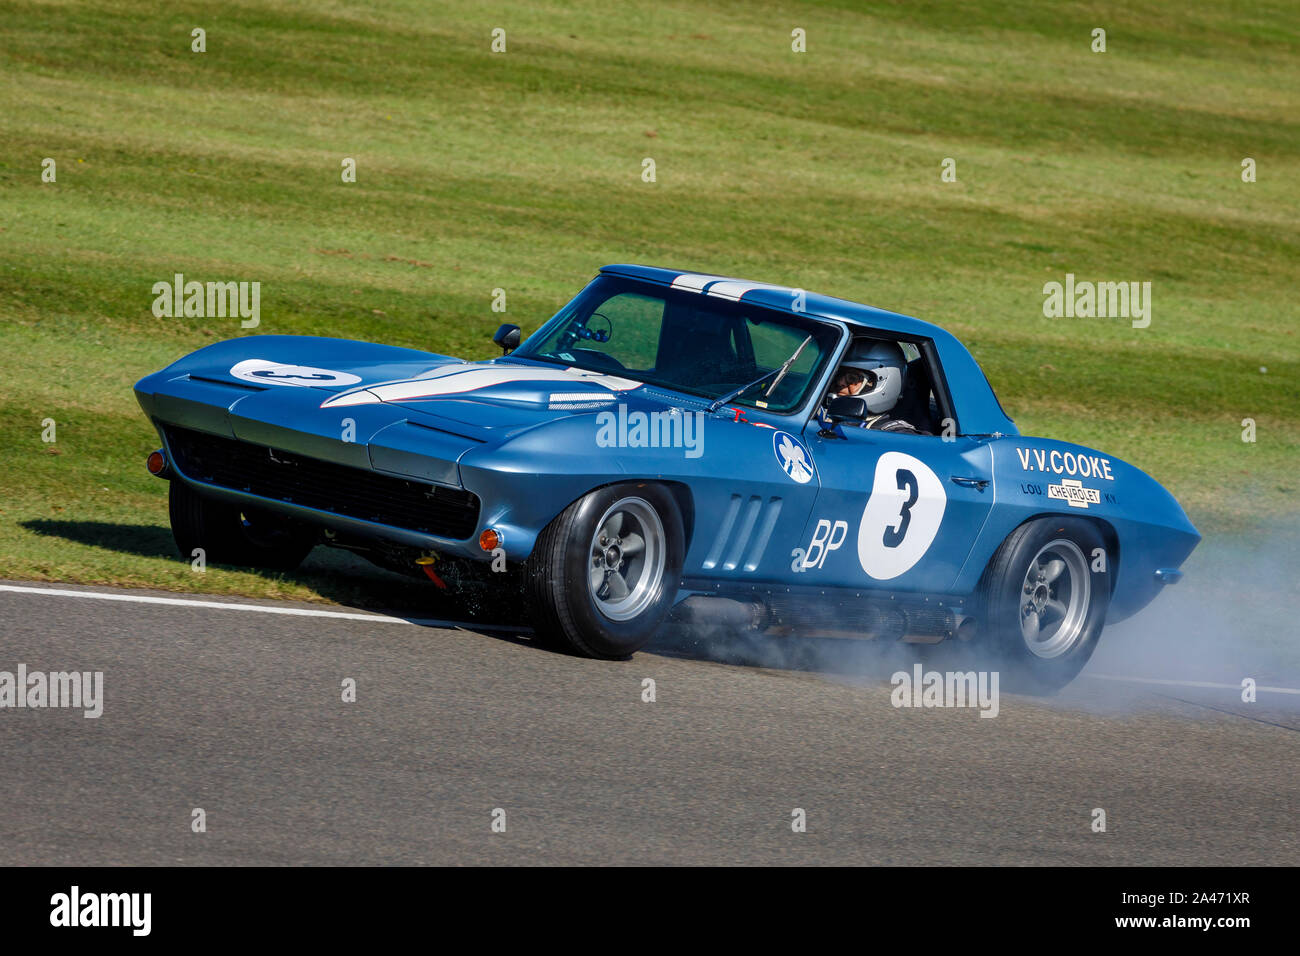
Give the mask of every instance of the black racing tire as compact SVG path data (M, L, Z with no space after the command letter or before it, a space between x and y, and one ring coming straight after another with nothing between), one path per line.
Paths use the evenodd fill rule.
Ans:
M191 560L195 549L203 549L205 562L286 571L296 568L316 544L317 536L313 528L267 512L248 510L224 501L204 496L179 479L172 479L169 490L169 514L174 540L183 559Z
M582 656L613 660L627 659L651 639L671 607L677 592L684 556L684 533L680 510L670 491L652 483L631 482L596 489L570 505L542 531L522 571L525 597L539 645L561 647ZM605 533L607 545L600 543Z
M989 564L982 582L983 636L1003 670L1001 685L1012 692L1052 695L1073 680L1091 657L1103 630L1111 596L1113 559L1097 526L1088 520L1064 516L1036 518L1018 527L1004 541Z

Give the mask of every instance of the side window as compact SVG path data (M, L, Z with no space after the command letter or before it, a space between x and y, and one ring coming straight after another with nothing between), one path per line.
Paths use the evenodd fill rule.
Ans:
M625 369L646 370L653 368L663 325L664 299L632 293L623 293L611 297L600 304L586 320L585 327L591 338L583 337L573 348L605 354L620 363Z
M887 413L890 418L898 419L929 435L942 435L943 420L934 386L934 378L920 343L893 339L889 344L896 345L901 352L906 365L903 388L894 405ZM870 349L872 342L880 344L882 340L871 338L856 339L853 348ZM832 381L832 389L839 380L838 374Z
M942 426L933 385L933 378L927 362L916 342L899 341L900 346L908 363L905 389L895 409L895 416L932 435L940 435Z

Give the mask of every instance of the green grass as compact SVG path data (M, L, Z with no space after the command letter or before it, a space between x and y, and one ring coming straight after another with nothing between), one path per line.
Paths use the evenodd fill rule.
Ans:
M203 343L245 334L236 321L153 317L151 284L171 277L262 282L262 333L307 333L369 339L475 357L491 354L490 334L504 317L532 331L607 261L637 261L795 285L917 315L947 326L970 346L1022 431L1079 441L1138 464L1173 490L1205 533L1249 533L1295 511L1300 433L1296 292L1300 284L1300 58L1300 8L1289 2L876 3L517 3L477 7L404 3L0 3L0 576L337 599L339 557L315 556L304 573L285 578L212 568L201 581L168 550L164 487L142 470L155 439L131 397L131 383ZM1044 319L1041 286L1069 271L1081 279L1153 282L1153 324L1141 331L1118 319ZM190 53L190 29L207 29L207 53ZM57 160L58 183L40 183L41 158ZM357 159L358 183L340 182L342 158ZM1090 52L1092 28L1106 28L1108 53ZM792 28L807 30L808 53L790 52ZM1242 158L1258 161L1258 183L1240 181ZM508 53L490 53L490 32L506 29ZM508 291L508 316L490 311L496 287ZM958 182L940 182L943 158L956 159ZM656 160L657 183L641 181L642 158ZM44 418L57 421L57 444L41 442ZM1245 417L1257 421L1258 442L1240 441Z

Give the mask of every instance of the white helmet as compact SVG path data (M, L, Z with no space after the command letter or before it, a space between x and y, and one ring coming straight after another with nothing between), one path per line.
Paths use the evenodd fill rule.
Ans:
M859 339L852 342L846 357L841 363L836 377L845 370L859 370L867 375L867 387L856 396L865 399L868 411L877 414L887 413L893 409L902 392L906 374L907 360L901 348L894 342Z

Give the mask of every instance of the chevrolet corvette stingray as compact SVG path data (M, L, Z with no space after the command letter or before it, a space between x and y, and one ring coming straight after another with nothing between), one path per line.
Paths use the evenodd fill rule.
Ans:
M384 567L426 578L435 592L471 589L521 597L537 636L584 655L623 659L642 647L679 603L737 627L790 634L849 633L885 641L979 641L1023 687L1046 693L1071 680L1091 655L1105 624L1134 614L1177 578L1200 537L1172 495L1139 469L1102 451L1018 433L968 349L942 328L918 319L798 289L649 267L612 264L525 341L514 324L497 331L501 356L480 362L380 344L318 337L251 335L207 346L137 383L135 395L162 439L148 469L168 481L172 530L183 557L290 570L317 544L346 548ZM893 342L906 365L893 416L910 423L907 433L872 429L863 401L830 394L837 368L855 345Z

